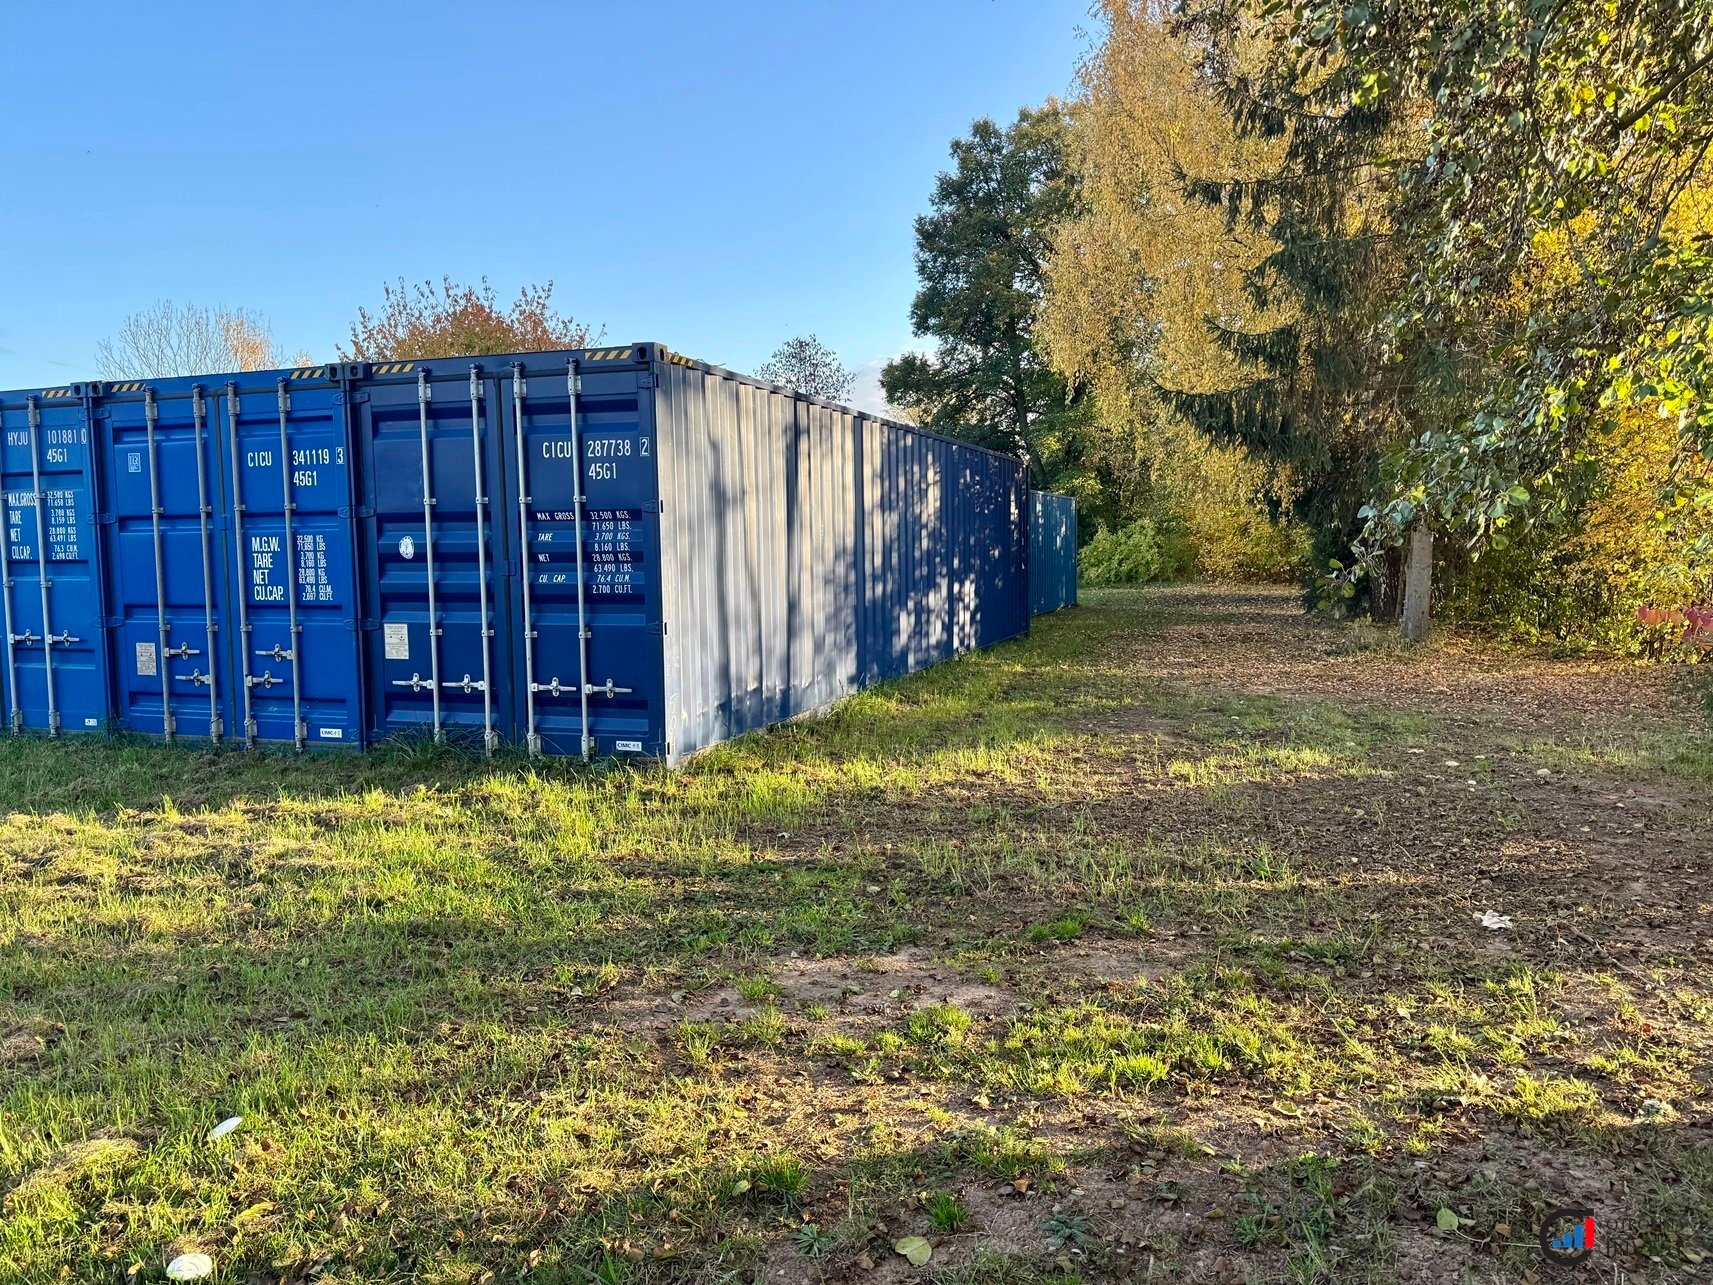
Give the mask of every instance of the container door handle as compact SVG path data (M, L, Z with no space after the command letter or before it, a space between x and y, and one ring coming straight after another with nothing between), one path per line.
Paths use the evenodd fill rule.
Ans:
M243 517L245 510L242 480L243 470L239 462L244 458L239 451L240 394L236 382L227 382L226 396L233 496L233 544L238 566L243 566L248 555L245 544ZM257 732L252 700L252 688L256 685L251 673L250 652L245 646L237 649L241 664L245 746L255 748ZM248 615L249 592L240 581L236 595L239 615L239 631L247 640L250 630Z
M214 592L212 578L212 552L209 520L211 515L208 493L207 468L204 455L204 438L206 415L206 403L202 386L198 384L192 389L192 402L198 490L200 544L204 597L206 646L211 656L211 670L199 684L209 687L210 739L217 745L222 738L223 728L215 682L213 656L215 640Z
M469 388L477 537L478 588L482 623L482 680L474 683L467 673L461 683L453 682L442 685L459 689L468 694L474 689L483 693L484 732L483 743L484 755L491 755L497 746L498 736L495 730L488 679L491 671L491 625L488 578L486 512L488 501L485 489L482 432L480 365L472 363L469 368Z
M19 699L14 646L20 639L14 632L13 609L13 581L10 560L10 523L9 501L4 487L0 485L0 606L3 604L6 677L6 689L10 699L10 730L15 735L22 731L23 716Z
M432 397L432 388L427 369L418 369L419 437L426 561L426 577L431 675L426 685L431 694L432 710L432 735L435 743L444 742L440 698L440 655L434 537L435 532L433 512L436 502L434 494L429 435L429 410ZM422 680L414 672L408 683L413 693L421 690ZM394 685L408 685L401 680L394 680Z
M577 359L570 358L567 367L567 384L574 493L573 502L575 525L576 591L577 598L582 756L587 763L592 757L595 743L590 731L588 670L589 634L587 615L584 538L583 530L586 513L586 497L584 491L584 473L578 414L582 382Z
M524 420L524 404L527 390L523 363L514 363L512 367L513 422L517 476L519 539L519 562L526 568L532 556L529 508L531 502ZM532 587L533 576L525 572L522 576L522 596L524 660L524 681L526 696L525 724L527 753L533 756L541 753L541 739L536 724L535 695L541 686L535 682L535 662Z
M302 712L302 686L298 654L301 642L301 629L298 618L298 598L297 551L293 519L295 507L288 428L290 397L285 377L277 380L277 395L283 515L286 548L288 627L293 646L280 658L290 658L292 668L294 748L300 752L306 747L307 731Z
M162 527L156 432L158 421L158 404L153 386L144 389L144 404L153 549L157 635L163 658L174 655L168 646L168 626L165 593L166 574ZM175 721L173 716L170 685L162 683L161 690L163 737L169 745L175 736Z

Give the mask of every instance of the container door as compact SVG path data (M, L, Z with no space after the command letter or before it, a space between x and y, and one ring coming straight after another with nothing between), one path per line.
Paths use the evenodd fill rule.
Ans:
M530 746L548 754L665 756L659 548L659 512L651 368L626 362L613 369L596 360L530 359L514 368L505 390L515 456L511 519L525 572L519 594L520 628L513 655L523 693L521 733Z
M498 383L468 362L376 364L353 397L357 442L362 453L366 520L363 544L369 725L372 736L415 735L491 749L512 735L514 725L506 639L510 639L506 509L500 502L505 479Z
M363 738L349 438L343 392L324 368L313 368L263 384L234 382L224 388L236 629L230 643L238 682L241 728L247 743L358 746Z
M0 559L0 593L3 597L4 654L0 669L8 725L14 732L35 728L56 735L65 730L99 729L105 725L109 706L94 516L95 491L90 426L82 389L53 389L0 409L0 522L4 527L4 557Z
M227 526L217 502L223 493L219 470L220 402L198 387L171 380L160 386L128 382L109 386L97 409L104 490L104 554L112 638L115 717L120 730L172 738L184 736L220 741L234 725L234 688L225 629L230 597L225 578Z

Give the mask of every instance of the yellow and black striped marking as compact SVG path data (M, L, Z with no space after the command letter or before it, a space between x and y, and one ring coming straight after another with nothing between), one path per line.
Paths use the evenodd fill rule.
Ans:
M591 361L628 360L633 356L633 348L627 347L592 350L585 351L584 360Z
M68 388L44 389L40 395L42 398L69 398L75 395L72 389Z
M107 389L108 393L129 393L142 391L146 386L145 382L133 381L108 385Z
M293 371L288 378L293 380L310 379L320 379L326 377L326 367L317 367Z
M373 373L377 375L392 375L409 373L415 369L415 362L390 362L377 365L373 368Z

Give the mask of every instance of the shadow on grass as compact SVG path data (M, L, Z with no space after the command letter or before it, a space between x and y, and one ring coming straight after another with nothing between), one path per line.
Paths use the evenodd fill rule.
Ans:
M650 786L675 776L648 765L600 764L590 767L568 758L529 759L513 749L486 760L470 750L401 738L380 744L364 756L332 751L306 753L184 743L169 747L142 737L70 737L54 741L28 736L0 742L0 810L35 813L156 810L168 798L179 808L219 809L236 802L285 799L306 801L372 790L405 793L424 783L448 791L531 778L578 784L613 794ZM902 764L973 748L997 751L1053 722L1060 696L1094 685L1120 704L1126 670L1101 663L1102 647L1117 637L1156 627L1155 613L1135 600L1059 613L1037 622L1035 633L857 694L827 712L714 747L686 770L693 777L778 766L783 758L825 761L832 766L854 757L882 758Z

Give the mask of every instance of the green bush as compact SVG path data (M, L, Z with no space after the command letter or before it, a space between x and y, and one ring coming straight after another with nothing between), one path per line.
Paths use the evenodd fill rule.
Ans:
M1182 579L1190 576L1195 564L1194 549L1188 535L1175 523L1163 523L1151 518L1141 518L1115 530L1102 525L1079 555L1081 580L1090 585L1118 585Z
M1684 661L1712 659L1698 643L1685 643L1683 626L1646 625L1638 614L1640 608L1680 609L1713 603L1713 568L1701 549L1713 536L1713 498L1662 495L1662 487L1671 480L1680 443L1675 420L1633 409L1622 415L1593 445L1576 480L1583 496L1561 523L1537 526L1514 535L1509 544L1474 560L1452 549L1441 554L1438 612L1446 619L1494 626L1504 637L1563 648Z

